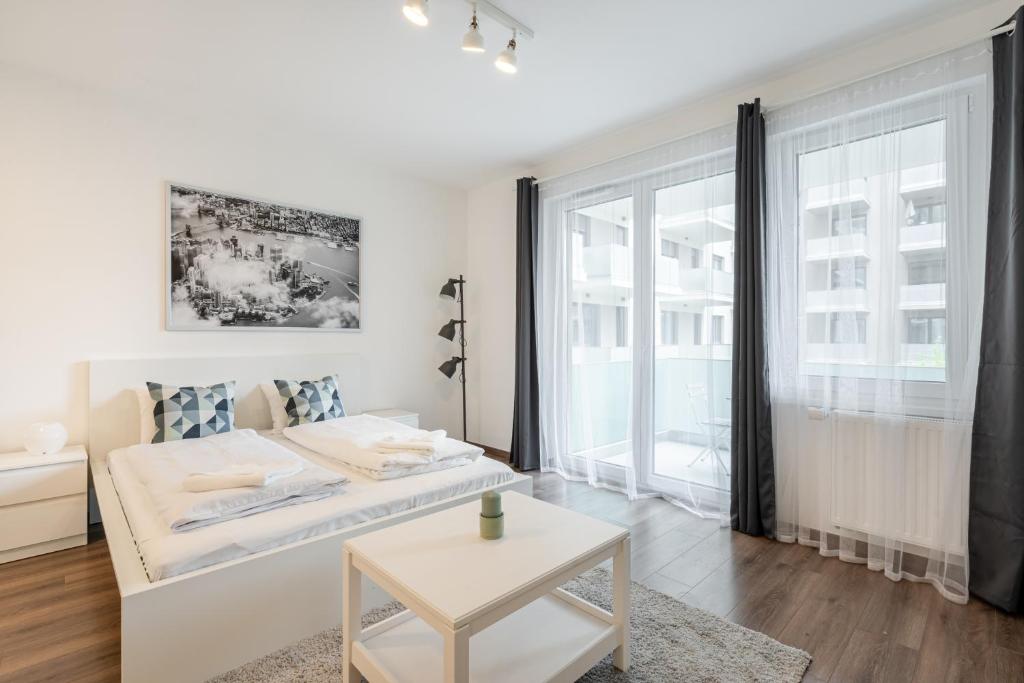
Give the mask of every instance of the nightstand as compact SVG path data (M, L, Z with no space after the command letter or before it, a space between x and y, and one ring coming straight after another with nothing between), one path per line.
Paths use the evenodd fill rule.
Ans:
M22 451L0 455L0 563L7 562L85 544L87 539L87 454L83 446L69 446L54 454L41 456Z
M379 417L396 421L414 428L419 428L419 418L418 413L406 410L392 408L390 409L381 409L366 411L364 413Z

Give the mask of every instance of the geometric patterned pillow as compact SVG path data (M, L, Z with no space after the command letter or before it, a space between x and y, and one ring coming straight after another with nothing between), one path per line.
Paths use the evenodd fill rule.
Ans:
M154 414L156 432L152 440L153 444L177 440L199 438L231 431L234 427L234 413L235 381L204 387L179 387L147 382L149 392L155 403Z
M318 381L273 380L279 393L286 401L285 407L288 417L288 426L294 426L346 416L335 376L328 376Z

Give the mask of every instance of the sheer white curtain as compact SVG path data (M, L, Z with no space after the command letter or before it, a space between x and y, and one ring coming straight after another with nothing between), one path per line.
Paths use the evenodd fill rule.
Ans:
M990 117L988 90L991 61L987 41L874 77L767 114L767 312L779 539L817 546L822 554L862 563L891 577L930 581L951 601L967 601L967 485L983 294Z
M730 126L540 184L541 221L537 260L537 291L542 469L595 485L625 492L628 497L660 495L701 515L717 516L728 512L729 441L732 289L734 128Z

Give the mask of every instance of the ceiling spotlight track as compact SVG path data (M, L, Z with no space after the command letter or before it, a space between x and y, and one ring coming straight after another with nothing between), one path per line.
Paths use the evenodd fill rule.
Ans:
M535 34L530 28L489 0L465 0L472 8L472 16L469 27L462 40L462 49L467 52L480 53L485 51L484 38L479 28L478 13L485 15L512 31L512 37L495 61L496 68L505 73L513 74L517 72L517 39L521 37L533 38ZM429 22L428 13L428 0L403 0L403 13L407 19L418 26L427 26Z

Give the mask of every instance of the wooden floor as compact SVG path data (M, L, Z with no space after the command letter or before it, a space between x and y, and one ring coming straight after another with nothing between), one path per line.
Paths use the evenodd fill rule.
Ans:
M715 522L701 520L659 499L627 502L621 495L566 482L556 475L535 475L535 497L631 527L633 579L809 652L814 658L805 681L1024 681L1024 619L1009 617L974 600L967 606L952 605L927 585L892 581L862 566L820 557L813 549L755 538L720 529ZM87 546L0 566L0 683L43 681L117 681L119 670L119 604L112 569L103 540Z

